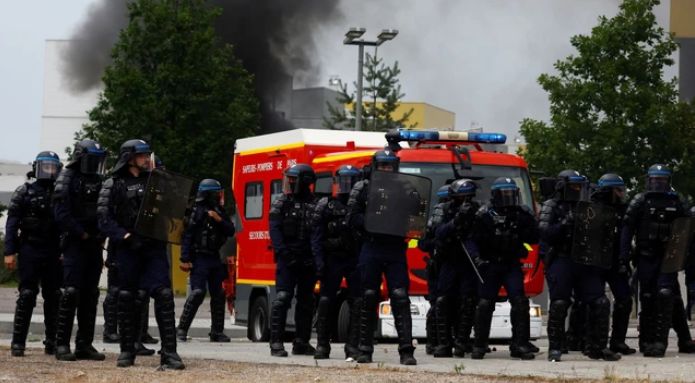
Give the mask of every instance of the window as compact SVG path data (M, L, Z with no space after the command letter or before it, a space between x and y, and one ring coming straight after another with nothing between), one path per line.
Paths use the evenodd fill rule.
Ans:
M317 174L317 179L314 190L317 197L322 198L320 197L331 196L332 194L333 178L331 172L322 172Z
M272 205L275 201L275 200L281 196L283 191L282 189L283 183L283 179L278 179L280 180L273 180L270 185L271 187L271 196L270 203L271 207Z
M245 197L244 212L246 220L255 219L260 219L263 215L263 182L252 182L246 184L245 189Z

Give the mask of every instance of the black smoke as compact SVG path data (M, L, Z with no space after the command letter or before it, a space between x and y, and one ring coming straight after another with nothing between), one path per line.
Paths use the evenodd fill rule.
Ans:
M344 19L337 0L210 0L211 4L223 8L223 13L216 25L216 31L222 42L233 45L235 56L242 61L244 66L254 77L256 91L261 103L261 133L292 129L291 116L278 113L278 109L288 109L291 95L292 78L303 84L316 83L320 74L320 55L314 39L327 27ZM118 39L120 30L128 26L126 0L99 0L90 7L71 38L71 42L62 54L64 63L63 70L64 76L72 91L80 93L100 86L105 67L111 63L111 49Z

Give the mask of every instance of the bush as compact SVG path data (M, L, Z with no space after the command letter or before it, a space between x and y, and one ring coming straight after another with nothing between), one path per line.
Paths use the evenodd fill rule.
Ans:
M0 266L0 285L4 285L8 284L10 285L14 285L18 284L19 280L19 274L17 270L11 271L6 269L4 262ZM0 232L0 253L4 254L4 234Z

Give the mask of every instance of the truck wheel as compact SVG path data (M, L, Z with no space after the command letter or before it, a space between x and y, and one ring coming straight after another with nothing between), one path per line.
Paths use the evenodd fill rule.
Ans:
M269 326L269 311L267 298L264 296L259 296L254 301L250 311L250 317L248 321L247 336L252 342L265 342L269 341L269 335L270 331Z
M337 325L336 325L338 341L337 342L341 343L345 343L348 341L349 333L350 307L347 299L341 303L339 312L337 316Z

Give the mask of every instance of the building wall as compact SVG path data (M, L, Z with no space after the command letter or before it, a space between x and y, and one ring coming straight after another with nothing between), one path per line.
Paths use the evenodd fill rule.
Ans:
M426 103L418 102L401 102L395 111L391 115L395 121L401 118L412 109L413 111L405 125L409 127L415 126L416 129L429 129L455 126L455 115L454 113ZM345 109L352 111L354 107L352 104L346 104ZM364 100L365 107L363 113L366 111L368 106L373 103ZM378 102L376 104L378 108L384 103Z
M323 118L330 116L328 109L327 102L337 109L342 105L338 102L339 93L331 89L321 87L316 88L297 89L293 91L292 98L292 122L297 128L314 129L326 129L323 125Z
M695 1L691 0L671 0L670 25L671 32L675 33L676 39L680 45L679 54L679 95L681 101L689 101L695 98Z

